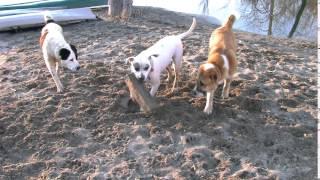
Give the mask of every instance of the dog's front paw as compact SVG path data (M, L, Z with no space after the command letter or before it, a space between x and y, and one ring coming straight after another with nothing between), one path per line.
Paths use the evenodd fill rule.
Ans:
M208 107L205 107L204 111L202 111L208 115L210 115L212 112L212 108Z

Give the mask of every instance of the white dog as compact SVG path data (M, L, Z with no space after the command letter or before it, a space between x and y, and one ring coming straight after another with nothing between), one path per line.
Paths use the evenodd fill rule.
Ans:
M60 25L56 24L48 12L44 12L44 18L46 25L42 28L40 40L40 44L45 62L46 65L55 82L58 92L62 92L64 89L59 77L59 70L60 66L66 67L72 71L76 71L80 69L80 65L79 64L77 55L77 51L74 45L67 43L63 35L63 31Z
M143 51L135 57L130 57L126 59L126 62L130 62L131 71L135 76L138 80L144 81L148 80L151 84L151 88L150 92L151 96L155 95L160 85L160 76L163 70L167 68L168 72L168 79L171 79L172 74L169 66L173 61L174 67L175 76L173 84L172 91L174 91L181 67L182 63L183 49L183 45L181 40L185 37L191 34L194 29L196 25L196 20L197 19L193 18L193 22L191 26L188 31L178 35L174 35L165 37L149 48Z

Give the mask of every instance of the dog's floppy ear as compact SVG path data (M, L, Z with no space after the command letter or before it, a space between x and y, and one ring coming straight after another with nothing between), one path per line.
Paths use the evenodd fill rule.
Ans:
M151 65L151 72L155 69L152 67L154 67L152 58L155 58L159 56L158 54L152 54L154 55L150 55L148 58L149 61Z
M75 55L77 60L78 60L78 55L76 47L72 44L70 44L70 46Z
M131 63L129 64L131 64L133 60L134 62L134 57L133 56L128 58L125 60L126 65L127 64Z
M70 55L70 51L68 49L64 48L63 48L59 50L59 56L60 56L62 60L66 60L69 56Z
M155 58L159 56L158 54L154 54L152 55L151 55L147 58L150 60L152 60L152 58Z

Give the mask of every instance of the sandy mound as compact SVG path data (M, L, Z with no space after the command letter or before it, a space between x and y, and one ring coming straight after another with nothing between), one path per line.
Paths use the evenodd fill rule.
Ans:
M77 74L64 69L61 79L66 88L65 93L57 93L54 83L45 66L38 44L40 29L0 35L0 175L0 179L87 179L116 179L133 178L151 179L314 179L316 175L316 153L317 91L316 84L317 60L315 43L293 40L272 38L240 32L236 32L238 43L239 76L231 85L231 97L226 100L220 99L221 87L217 92L214 103L214 113L208 117L202 112L205 102L205 98L193 98L190 92L194 84L195 71L199 64L206 59L209 35L215 27L209 26L200 20L194 34L184 40L185 49L182 79L178 92L170 96L166 95L170 86L163 80L157 97L164 106L156 113L147 115L143 113L119 108L116 102L124 95L128 93L124 80L129 68L124 63L125 58L136 54L148 47L164 36L184 32L192 21L190 16L163 11L158 9L140 9L128 23L114 22L107 20L91 21L65 26L65 36L73 43L77 45L80 55L81 70Z

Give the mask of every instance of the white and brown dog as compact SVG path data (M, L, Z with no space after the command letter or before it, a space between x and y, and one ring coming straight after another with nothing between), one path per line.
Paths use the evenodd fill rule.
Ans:
M168 72L168 79L172 79L172 73L169 66L173 61L175 77L173 84L172 91L174 91L182 64L183 49L183 45L181 40L185 37L191 34L194 29L196 25L196 20L197 19L193 18L193 22L191 26L188 31L178 35L174 35L165 37L154 44L154 45L143 51L135 57L130 57L126 59L126 63L130 62L130 67L131 71L135 76L138 79L142 81L149 81L151 85L151 89L150 92L151 96L155 95L160 85L160 75L166 68Z
M57 88L57 92L62 92L64 88L60 80L59 75L59 70L60 66L68 68L72 71L76 71L80 69L80 64L79 66L77 51L74 45L67 43L64 37L62 27L54 22L54 21L48 11L44 13L44 18L46 25L42 28L40 40L40 44L45 62L46 65L49 71L52 76Z
M203 64L199 67L198 72L197 82L193 92L199 94L206 93L206 104L204 110L205 114L211 114L213 106L213 99L215 91L220 83L224 82L223 90L222 94L222 98L228 98L229 96L230 83L232 82L232 79L237 70L236 49L236 44L234 35L232 31L232 27L235 20L235 16L231 15L225 23L220 27L215 30L211 35L209 45L209 51L208 58L207 62Z

